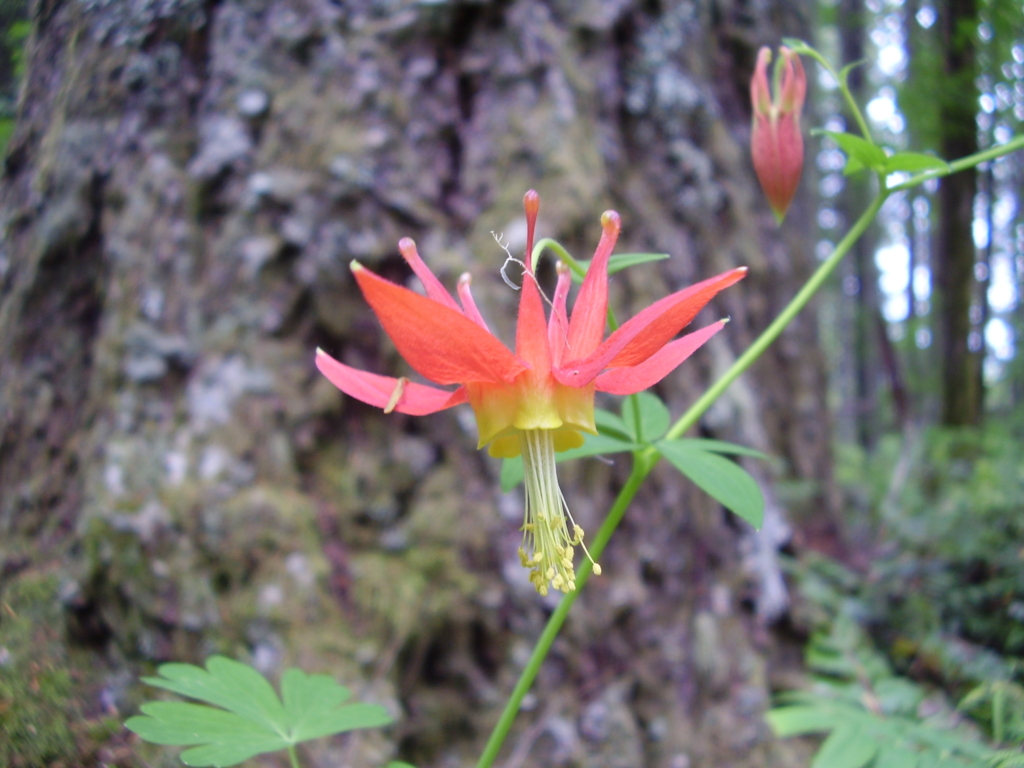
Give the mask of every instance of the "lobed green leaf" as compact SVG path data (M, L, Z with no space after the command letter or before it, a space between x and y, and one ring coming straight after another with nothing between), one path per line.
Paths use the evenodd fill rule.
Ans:
M142 716L130 717L125 726L146 740L154 743L180 746L195 745L181 753L182 762L192 766L233 766L261 753L277 751L303 741L355 729L388 725L392 720L383 707L369 704L345 704L351 693L327 675L309 675L298 669L286 670L281 681L283 703L267 680L250 666L220 656L207 659L206 669L187 664L164 664L157 670L162 677L144 678L146 683L217 706L182 702L150 702L141 706Z
M173 663L161 665L157 672L163 677L147 677L142 679L147 684L221 707L251 721L264 724L269 729L283 732L288 726L285 711L273 688L266 679L250 666L221 656L211 656L206 663L206 669L190 664Z
M145 716L132 717L126 722L126 726L143 738L153 743L169 745L182 745L238 739L264 741L270 745L269 749L279 749L287 746L288 741L283 734L274 732L259 724L231 712L199 704L161 701L143 704L140 708Z
M760 528L763 520L764 500L758 483L738 464L717 454L701 450L676 440L664 440L657 443L657 448L668 461L709 495L756 528Z

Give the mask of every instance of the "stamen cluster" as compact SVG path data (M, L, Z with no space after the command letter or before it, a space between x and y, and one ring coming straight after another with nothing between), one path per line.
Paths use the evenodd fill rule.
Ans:
M530 580L541 595L545 597L549 593L548 584L557 591L568 593L576 589L576 577L573 562L575 546L582 546L587 558L591 558L583 543L584 531L573 519L557 482L554 442L552 430L524 430L520 435L526 493L524 509L523 543L518 552L523 567L530 570ZM595 575L600 575L601 567L591 559ZM572 535L568 532L572 524Z

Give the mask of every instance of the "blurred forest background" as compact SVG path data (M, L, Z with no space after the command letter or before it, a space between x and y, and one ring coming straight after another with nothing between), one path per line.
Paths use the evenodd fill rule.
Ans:
M842 63L864 60L850 80L877 136L893 148L933 149L949 160L1007 140L1024 122L1024 8L1018 0L111 0L3 0L0 4L0 140L5 144L0 213L0 764L13 766L177 765L176 751L142 744L120 726L152 692L137 681L165 660L198 662L216 651L251 663L272 677L289 665L329 674L394 713L396 726L305 748L308 766L378 766L395 757L423 767L473 764L554 602L535 594L517 560L521 498L498 491L498 465L476 450L471 413L457 409L421 419L385 414L339 395L312 367L317 345L351 365L397 376L406 372L347 273L352 257L399 282L410 278L395 244L408 235L449 287L468 269L486 316L511 343L515 296L501 280L498 231L515 252L526 240L520 200L529 187L541 192L541 235L559 238L576 257L589 258L606 207L623 214L622 251L665 251L672 259L618 274L611 297L621 317L686 284L743 264L751 276L714 301L705 318L732 317L726 331L657 388L676 416L763 330L869 201L869 182L842 174L843 156L827 139L809 138L802 188L783 228L776 227L749 165L749 83L758 47L800 36ZM764 529L755 533L673 472L654 472L549 656L503 755L504 766L705 768L808 765L816 742L775 739L763 719L774 694L829 682L870 708L1015 749L1024 735L1024 370L1020 289L1024 276L1024 157L1019 153L892 199L835 281L701 422L700 434L753 445L773 459L749 464L768 500ZM563 489L579 522L593 531L624 478L622 461L581 460L561 467ZM811 88L803 125L852 130L830 78L807 60Z

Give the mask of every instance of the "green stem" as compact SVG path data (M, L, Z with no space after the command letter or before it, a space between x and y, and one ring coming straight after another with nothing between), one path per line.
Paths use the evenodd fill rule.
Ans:
M836 82L864 138L870 142L874 143L867 124L855 100L846 83L846 78L841 73L837 73L829 61L815 49L805 44L791 48L795 53L807 55L819 62L832 76Z
M925 171L912 176L907 180L888 189L889 193L905 190L919 185L930 179L943 177L959 171L973 167L985 161L997 158L1024 148L1024 135L1020 135L1005 143L948 163L947 168Z
M300 768L300 764L298 760L296 750L294 745L288 745L287 749L291 765L291 768Z
M672 440L680 437L692 427L729 385L752 365L812 298L860 236L869 226L888 196L888 192L881 192L840 242L827 260L822 264L780 314L757 339L733 364L673 425L666 434L665 439Z
M532 685L573 604L591 575L592 567L589 559L584 559L577 574L577 589L565 595L549 619L493 731L477 764L477 768L491 768L519 710L523 699ZM591 554L595 560L599 559L626 510L655 463L637 453L634 457L632 472L618 495L607 516L589 546Z
M558 258L562 260L573 272L581 278L585 277L586 271L569 253L561 244L550 238L541 238L534 246L531 256L531 261L535 268L544 249L549 248L554 251Z
M543 238L535 244L531 256L532 263L536 265L545 248L549 248L554 251L559 259L568 266L571 272L581 280L586 277L587 269L569 254L567 250L558 242L550 238ZM610 306L607 311L607 321L612 331L618 330L619 325Z

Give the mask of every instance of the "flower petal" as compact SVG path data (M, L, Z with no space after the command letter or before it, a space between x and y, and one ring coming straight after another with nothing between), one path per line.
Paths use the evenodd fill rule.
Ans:
M530 365L537 373L546 375L551 367L551 353L549 345L547 323L544 312L544 307L536 280L532 273L524 273L520 299L516 335L516 356Z
M425 377L440 384L454 384L474 381L509 382L528 367L510 352L501 342L462 313L375 275L354 261L351 269L365 297L398 350L412 368Z
M568 329L569 325L566 310L566 302L572 279L568 267L559 260L556 264L557 281L552 300L552 307L549 320L548 331L549 344L552 356L552 365L559 366L566 351L568 343Z
M718 292L742 279L748 273L745 266L721 274L665 297L627 321L589 356L582 360L572 361L552 371L557 381L570 386L585 386L607 367L624 367L637 365L652 356L685 327Z
M539 208L539 197L535 190L529 190L524 197L524 205L527 221L527 237L523 283L521 287L516 334L516 356L527 363L533 370L533 375L546 376L551 367L551 351L549 347L546 318L532 259L536 221Z
M603 232L573 308L568 331L569 357L577 359L588 355L596 349L604 336L607 314L608 292L608 280L607 269L608 261L621 229L621 219L616 211L606 211L601 218Z
M412 269L423 285L429 298L455 311L461 311L458 305L419 255L415 242L410 238L406 237L399 240L399 250L403 257Z
M322 350L317 348L316 359L317 368L337 387L347 395L368 404L382 408L388 407L397 390L399 395L392 409L401 413L418 416L433 413L466 402L466 393L463 387L451 392L401 379L378 375L352 368L339 362Z
M489 329L476 304L472 296L471 289L471 274L467 272L461 275L458 282L457 290L464 314L482 328L489 332Z
M660 381L699 348L726 324L727 320L722 320L670 343L643 362L633 366L612 368L597 376L595 383L597 390L615 395L631 395L646 389Z

